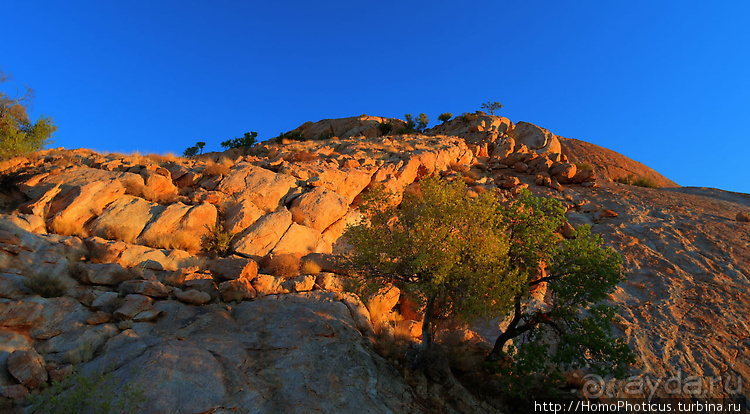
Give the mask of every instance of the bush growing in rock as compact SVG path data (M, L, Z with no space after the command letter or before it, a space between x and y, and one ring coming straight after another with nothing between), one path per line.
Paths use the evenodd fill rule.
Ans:
M502 104L496 101L492 102L486 102L481 105L481 108L487 110L491 113L490 114L494 116L494 111L498 110L502 108Z
M213 228L213 229L206 239L205 246L205 251L211 256L216 256L223 257L228 255L231 249L231 242L234 236L234 233L225 230L223 224L219 224Z
M468 320L481 316L510 315L511 321L507 329L498 337L489 359L502 361L506 376L522 377L534 372L545 372L549 364L564 369L586 366L621 374L632 359L629 348L622 340L614 339L610 330L615 310L599 304L623 278L620 256L610 248L601 248L601 239L582 226L570 240L563 239L556 232L566 221L563 207L556 200L533 197L526 192L510 203L503 203L495 192L487 192L470 198L462 181L447 182L432 177L419 181L419 190L406 193L400 206L394 206L388 194L381 190L373 190L360 208L368 220L347 229L346 236L355 250L350 258L354 266L362 271L361 285L391 283L415 296L424 307L422 345L415 361L416 366L422 365L433 336L433 320L442 317L457 317ZM552 302L538 306L527 306L532 292L542 285L551 291ZM511 339L517 344L512 347L505 347Z
M277 254L266 257L263 263L265 269L273 275L287 279L300 275L300 267L301 265L299 256L292 254L285 253L283 254Z
M382 136L388 135L393 129L393 124L390 122L381 122L378 126L379 131Z
M45 273L41 273L39 274L30 276L23 281L24 286L33 292L45 298L60 297L64 295L66 290L62 281L58 278L52 275Z
M122 385L113 375L113 368L109 368L100 373L87 375L80 373L75 374L53 384L38 394L30 396L29 400L31 404L28 408L28 412L43 414L69 414L90 413L97 414L135 412L137 405L145 401L144 392L141 386L133 387L129 384Z
M224 141L220 145L224 148L228 149L239 148L247 148L251 147L255 144L258 133L253 131L249 132L246 132L242 138L236 138Z
M35 123L31 122L27 113L27 108L33 97L33 91L27 87L25 93L20 96L12 97L0 90L0 159L12 157L43 149L47 145L51 143L51 138L57 129L51 117L41 116ZM0 85L9 81L10 77L0 70Z
M444 123L445 122L449 121L452 117L452 113L448 112L444 113L442 113L438 118L438 120Z

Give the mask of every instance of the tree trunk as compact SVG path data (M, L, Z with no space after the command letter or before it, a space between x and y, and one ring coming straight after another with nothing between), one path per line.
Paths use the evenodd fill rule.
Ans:
M523 315L521 308L521 297L517 296L515 299L514 310L514 316L505 331L498 337L490 354L487 358L492 361L497 360L501 353L506 343L510 340L534 328L536 324L533 322L524 323L519 329L518 325Z
M413 364L413 368L420 368L425 361L425 356L432 342L432 335L431 324L433 315L434 303L437 295L433 293L429 298L425 307L422 330L422 341L417 355Z

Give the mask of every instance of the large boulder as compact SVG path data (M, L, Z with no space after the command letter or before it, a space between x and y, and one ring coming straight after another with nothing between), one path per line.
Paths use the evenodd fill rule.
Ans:
M22 384L29 388L38 388L47 381L48 376L44 366L44 360L33 348L25 350L17 350L10 354L7 360L7 366L8 372Z
M148 223L158 216L164 211L165 207L156 204L131 195L124 195L106 208L100 216L95 219L91 225L91 235L100 237L111 240L118 240L130 243L134 243Z
M548 153L561 153L561 145L556 136L547 130L530 123L524 122L518 122L511 131L510 135L514 137L517 144L522 144L535 151L539 154Z
M287 209L283 208L275 212L265 215L248 228L246 232L238 236L233 244L233 248L237 253L248 256L262 257L269 253L276 245L292 224L292 215Z
M321 233L332 224L344 216L348 209L348 203L345 198L333 191L323 187L315 187L310 191L303 194L295 199L292 205L293 220L298 223L316 230Z
M292 189L297 187L297 179L287 174L281 174L247 163L240 163L232 168L231 172L216 189L224 193L240 198L245 198L265 212L275 211L281 204L284 198Z
M181 249L196 254L202 247L203 241L213 230L216 225L218 214L216 207L206 203L194 206L188 206L178 202L168 206L145 228L137 240L138 243L154 247L169 249Z

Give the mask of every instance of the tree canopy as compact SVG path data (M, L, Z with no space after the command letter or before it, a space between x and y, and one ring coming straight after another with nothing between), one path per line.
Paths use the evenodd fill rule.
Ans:
M633 359L624 341L614 338L610 329L616 310L600 304L623 278L620 256L610 248L603 248L601 238L591 235L587 227L578 228L574 238L566 240L557 232L566 221L563 207L556 200L534 197L527 192L514 200L505 203L493 191L471 197L461 181L446 182L432 176L419 182L419 190L405 194L400 206L396 206L382 190L375 190L361 208L367 220L347 229L346 235L354 248L351 258L353 265L360 270L364 280L380 283L392 283L414 294L424 306L422 345L417 360L418 364L432 341L432 320L439 317L458 317L469 321L477 317L507 315L511 320L505 331L498 338L490 357L495 360L512 361L504 366L516 373L541 370L550 362L561 368L574 368L586 365L595 370L621 371ZM530 306L531 291L544 283L548 287L544 303ZM507 346L512 339L517 343L513 346Z
M17 92L13 97L0 89L0 158L12 157L40 150L51 143L51 138L57 129L52 118L42 115L36 122L32 123L27 112L33 98L33 91L27 87L22 95ZM6 73L0 72L0 84L5 84L9 82L10 78Z

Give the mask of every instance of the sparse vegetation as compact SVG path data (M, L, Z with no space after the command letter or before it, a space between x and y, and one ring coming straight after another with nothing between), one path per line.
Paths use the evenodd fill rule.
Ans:
M304 136L301 131L293 130L281 134L275 138L275 142L282 144L286 141L305 141L307 140Z
M320 265L316 262L310 259L302 261L300 268L300 273L307 275L316 275L320 273L322 269Z
M583 162L577 162L575 164L578 171L583 171L592 170L593 168L589 163Z
M193 157L197 155L201 155L206 144L205 142L197 142L195 146L189 147L183 151L183 156L188 157Z
M486 102L481 105L482 110L483 109L487 110L491 113L490 114L494 116L494 112L502 108L502 104L496 101L492 102Z
M425 113L420 113L417 119L417 123L416 128L419 132L424 132L424 131L429 123L429 119Z
M114 369L108 368L100 373L87 375L80 373L75 374L42 390L39 394L29 396L30 404L27 412L43 414L70 414L89 413L94 414L127 413L136 412L138 404L145 401L143 386L122 385L113 375Z
M389 134L393 129L393 124L390 122L381 122L378 126L381 136L385 136Z
M657 182L652 179L647 177L636 177L633 175L629 175L627 176L619 177L614 179L614 181L623 184L632 185L649 188L660 188Z
M438 120L444 123L448 121L453 117L452 113L448 112L444 113L442 113L438 118Z
M213 228L212 231L206 239L205 248L206 251L209 255L223 257L227 256L231 250L231 242L234 236L234 233L225 230L223 224L219 224Z
M590 234L588 227L580 227L572 240L562 240L556 232L565 221L564 208L556 200L532 197L527 191L512 203L503 203L493 191L469 197L462 181L445 182L432 177L419 182L419 191L405 193L401 206L393 206L388 195L375 188L360 208L369 221L347 228L346 236L355 250L351 257L352 265L363 272L360 286L388 281L413 294L425 309L421 347L414 365L421 364L433 338L432 321L440 317L457 317L471 320L477 316L510 315L512 319L506 330L497 339L490 359L502 361L497 366L504 376L523 382L531 375L550 371L551 366L560 370L588 366L593 369L622 375L625 366L633 360L627 345L621 340L614 339L609 328L615 314L615 309L600 304L622 279L620 256L610 248L601 248L601 238ZM526 307L532 292L544 282L555 300L546 308ZM541 272L539 267L546 267L546 276ZM512 338L515 346L506 346Z
M39 150L50 144L53 135L57 129L52 118L43 115L33 124L29 118L27 110L33 99L33 91L26 86L26 91L20 96L12 97L0 90L0 159L13 157ZM0 86L10 80L10 76L0 70Z
M300 274L300 257L297 255L285 253L281 254L277 254L266 257L264 261L264 267L272 274L278 277L287 279L295 277Z
M468 123L473 121L477 119L479 115L476 113L472 113L464 112L460 117L462 122Z
M259 133L252 131L244 133L244 136L240 138L236 138L224 141L220 144L223 148L228 149L241 148L245 149L251 147L256 143L256 139Z
M320 133L318 137L318 140L324 140L333 138L336 135L331 131L325 131L321 133Z
M229 160L225 159L218 163L209 163L204 170L203 174L207 176L228 176L230 169L230 164Z
M33 292L45 298L60 297L64 295L66 291L65 287L62 281L57 277L47 273L41 273L27 277L23 282L26 287Z

